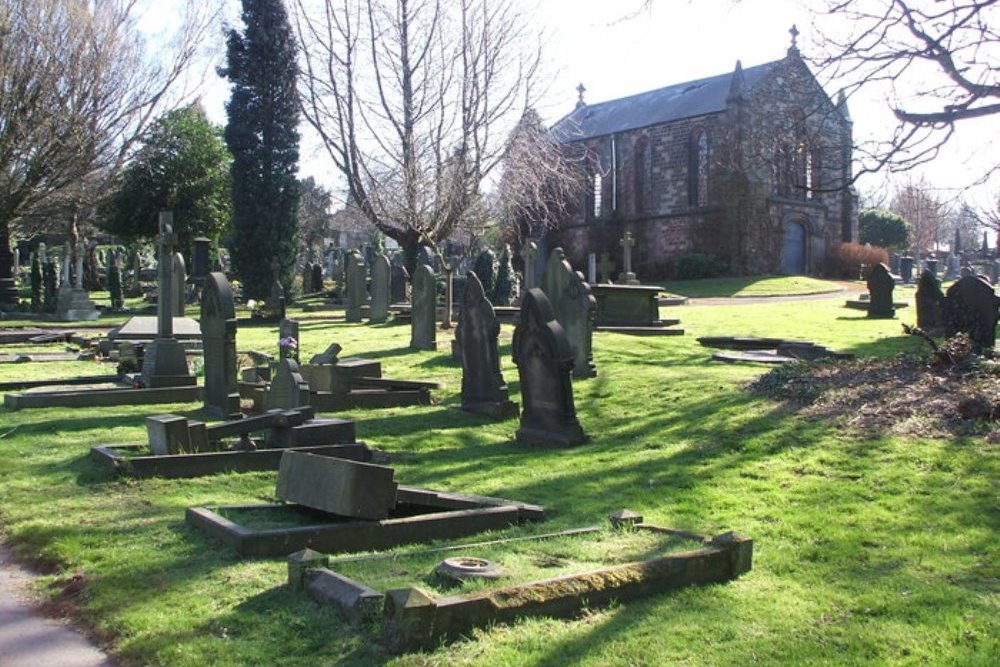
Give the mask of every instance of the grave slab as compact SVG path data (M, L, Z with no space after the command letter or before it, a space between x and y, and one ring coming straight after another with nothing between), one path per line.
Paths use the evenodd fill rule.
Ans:
M373 520L385 519L395 506L397 485L393 480L394 469L383 466L353 462L292 451L287 451L282 458L278 476L276 495L281 500L341 516Z

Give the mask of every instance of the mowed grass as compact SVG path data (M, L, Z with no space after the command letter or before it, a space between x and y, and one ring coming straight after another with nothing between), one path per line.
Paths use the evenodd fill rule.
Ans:
M689 280L677 280L658 283L671 293L689 297L703 298L718 297L751 297L807 295L841 291L845 288L843 283L813 278L806 276L747 276ZM858 289L864 289L864 283L859 282Z
M390 656L382 650L375 627L355 625L283 585L287 573L282 560L247 560L184 524L187 506L273 502L275 473L230 474L187 480L124 480L106 474L86 458L91 445L143 440L145 415L172 412L198 417L198 405L126 406L88 410L0 411L0 523L18 552L47 566L40 584L42 594L78 606L84 620L111 642L111 650L125 665L607 665L888 664L993 665L998 654L998 471L996 445L976 439L863 438L834 423L805 420L788 408L744 394L742 385L766 369L718 364L694 339L702 335L758 335L804 338L847 352L885 356L921 349L922 342L902 335L899 322L913 322L913 307L899 311L899 320L868 320L863 312L844 309L840 298L814 301L664 309L664 317L681 317L685 337L646 338L596 333L593 345L599 376L574 383L577 410L590 442L567 450L529 450L512 443L516 421L494 423L451 409L457 405L462 373L449 355L450 334L439 333L441 352L409 352L409 327L349 325L320 313L302 315L302 355L305 359L337 341L346 355L379 358L386 376L446 382L433 406L352 412L360 438L391 457L399 483L525 500L547 506L549 520L523 531L551 531L602 523L606 514L623 506L643 514L648 522L712 535L734 529L754 538L754 570L734 582L670 593L588 612L574 620L535 619L478 631L471 637L421 654ZM91 373L95 365L80 362L0 366L0 382L17 374ZM238 348L276 352L276 327L241 327ZM510 359L510 328L503 327L501 343L503 369L516 401L520 391ZM583 560L591 556L565 543L565 554Z

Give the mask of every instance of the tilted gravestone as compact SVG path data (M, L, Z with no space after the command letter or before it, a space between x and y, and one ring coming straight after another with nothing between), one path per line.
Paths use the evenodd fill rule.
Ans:
M275 495L281 500L341 516L376 521L387 518L396 504L398 485L393 480L394 472L392 468L290 450L282 453Z
M882 263L878 263L872 269L868 276L867 281L869 296L868 317L873 318L892 319L895 315L893 293L895 282L887 266Z
M929 270L924 270L921 275L918 284L915 297L916 303L917 326L929 335L939 335L943 330L942 301L944 297L941 289L941 285L934 273Z
M463 369L461 399L461 410L485 414L497 419L505 419L517 416L518 409L517 404L509 400L508 388L501 372L498 345L500 325L492 305L485 295L483 286L474 272L470 272L467 276L460 315L455 334L460 348Z
M372 265L371 296L371 301L369 315L369 322L373 324L385 322L388 317L390 301L390 284L391 272L389 261L383 253L376 253Z
M172 275L174 283L171 291L172 303L172 313L174 317L184 317L186 304L186 283L187 279L185 262L182 254L178 252L173 254L173 260Z
M417 265L414 273L412 289L411 322L411 333L410 348L416 350L436 350L436 315L437 293L435 275L433 270L427 264Z
M204 408L207 413L222 419L236 419L240 417L240 398L237 385L238 374L236 344L237 322L232 289L224 274L216 271L205 278L202 294L200 323L204 354Z
M292 359L287 359L278 360L276 369L266 396L266 406L267 410L278 409L292 409L306 406L310 404L309 386L300 374L297 363Z
M974 276L969 276L960 279L950 286L941 304L946 336L950 337L962 332L968 333L977 350L994 347L1000 302L992 287L986 281Z
M543 280L543 289L551 304L557 319L565 331L574 357L573 377L582 378L592 377L596 375L596 368L593 362L592 345L593 326L596 315L597 303L582 275L571 268L561 248L555 248L550 255Z
M331 343L322 353L315 355L311 358L309 363L314 365L323 364L337 364L339 354L342 350L342 346L337 343Z
M542 290L536 288L527 291L522 302L520 321L514 333L513 348L513 359L518 368L522 399L522 411L519 428L516 435L517 441L526 444L548 446L569 446L582 443L587 439L576 416L570 373L573 367L573 354L562 326L556 321L552 306Z
M346 322L362 322L362 307L367 302L366 281L366 266L362 257L356 250L352 250L347 256L346 261L347 297Z

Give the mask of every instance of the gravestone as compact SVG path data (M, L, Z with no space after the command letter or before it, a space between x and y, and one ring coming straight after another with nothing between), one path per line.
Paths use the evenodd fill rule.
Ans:
M341 350L342 352L342 346L337 343L332 343L321 353L313 356L310 360L310 365L330 364L334 365L338 363L338 357Z
M324 290L323 277L323 269L321 264L317 262L311 265L311 280L310 291L314 293L320 292Z
M80 249L83 250L83 265L81 287L89 292L92 291L100 291L102 288L100 277L100 268L98 259L97 246L97 242L92 242L88 244L81 242Z
M938 263L937 259L932 259L928 258L930 259L925 260L924 266L925 270L929 271L936 276L938 268Z
M867 277L867 285L869 294L868 317L873 318L892 319L895 315L893 300L893 293L895 282L887 266L882 263L876 263Z
M592 285L597 283L597 268L596 253L588 253L588 265L587 282Z
M159 296L157 304L157 336L146 348L142 376L146 388L195 385L197 379L188 370L184 347L173 335L173 314L171 309L173 285L172 275L174 246L178 240L173 230L173 220L171 212L161 212L159 218Z
M950 337L962 332L968 333L977 350L994 347L1000 300L987 282L975 276L962 278L950 286L941 304L946 336Z
M416 267L413 278L412 291L411 318L411 333L410 348L416 350L436 350L436 316L437 294L435 273L427 264L421 264Z
M456 339L460 348L463 371L461 397L461 410L485 414L497 419L505 419L517 416L517 404L510 401L508 388L501 372L498 345L500 325L492 305L486 297L483 286L475 273L471 271L467 276L460 315L456 331Z
M921 275L918 284L915 297L916 302L917 326L928 334L934 336L939 335L943 330L942 303L943 297L941 286L934 273L929 270L924 270Z
M202 335L204 366L204 411L219 419L237 419L241 416L237 377L238 371L236 345L237 321L235 311L234 298L230 284L222 272L214 272L205 276L201 300L200 326Z
M286 303L283 285L280 281L280 261L275 257L272 261L271 265L272 277L272 283L269 296L266 302L266 308L268 312L268 317L280 320L284 318Z
M138 250L132 253L131 259L132 261L132 268L131 279L128 285L128 296L135 298L142 295L141 284L141 256Z
M278 361L276 370L266 394L266 409L291 409L307 406L310 402L310 392L308 383L304 380L299 372L298 365L293 359L285 358Z
M536 270L536 265L538 254L537 244L533 241L529 240L524 244L521 254L523 262L523 292L525 293L530 289L538 287L539 283Z
M900 255L894 251L888 251L889 263L890 271L894 274L898 275L900 272Z
M638 285L639 283L634 272L632 270L632 252L635 242L631 232L625 232L620 243L623 250L623 270L619 277L619 281L624 284L631 285Z
M356 250L351 250L347 257L346 262L347 297L346 322L362 322L362 307L367 302L366 281L366 266L362 257Z
M590 287L583 279L582 275L571 268L561 248L554 248L550 254L543 280L543 290L548 298L557 319L564 329L574 356L573 376L579 378L588 378L596 375L596 368L593 362L592 345L593 329L597 306L596 300L592 295Z
M287 451L282 454L276 490L277 499L341 516L376 521L387 518L395 506L398 486L393 480L394 470L388 467L293 451Z
M605 252L601 254L601 260L597 267L600 275L600 282L605 283L612 283L613 279L613 275L616 265L611 259L609 253Z
M575 414L571 373L573 366L573 355L563 328L556 320L550 302L542 290L536 288L526 291L521 308L520 321L514 332L513 347L513 359L518 368L522 400L522 412L516 438L522 444L549 446L570 446L582 443L587 439Z
M66 242L65 247L64 282L59 288L56 296L55 313L55 319L62 321L70 321L83 320L92 321L98 319L100 314L94 302L90 300L86 291L83 287L83 268L85 248L82 239L77 246L76 267L76 272L74 277L69 270L72 261L70 243ZM72 283L71 276L75 279Z
M369 314L369 322L373 324L382 323L387 321L390 302L390 285L391 271L388 258L383 253L376 253L372 265L371 302Z
M191 275L192 281L199 286L211 270L210 261L211 239L204 237L197 237L193 239L192 260L193 265Z
M300 325L298 320L284 319L279 322L279 358L288 358L293 359L297 364L299 361L299 357L300 337L299 333Z
M914 260L912 256L905 255L900 258L900 275L904 282L908 284L913 283L913 276Z
M172 313L174 317L185 317L186 295L186 285L187 281L185 261L182 254L178 252L173 254L173 265L172 269L173 283L173 287L171 291L172 305Z
M391 303L397 304L400 303L408 303L409 299L408 288L410 277L405 267L395 263L391 268L391 290L390 297Z

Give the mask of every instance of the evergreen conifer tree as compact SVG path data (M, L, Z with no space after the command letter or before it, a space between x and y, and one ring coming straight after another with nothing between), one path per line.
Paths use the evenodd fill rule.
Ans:
M293 285L295 265L298 196L299 190L296 175L299 153L296 46L283 0L242 0L244 32L230 31L227 40L227 66L219 72L232 83L231 98L227 104L228 122L225 132L226 143L233 156L232 180L234 241L231 250L234 267L242 283L245 298L266 298L275 279L286 285ZM278 258L279 275L273 277L271 267L274 256Z
M498 260L498 266L492 300L493 305L505 306L510 305L513 297L515 276L511 258L511 250L509 245L505 245L500 254Z

